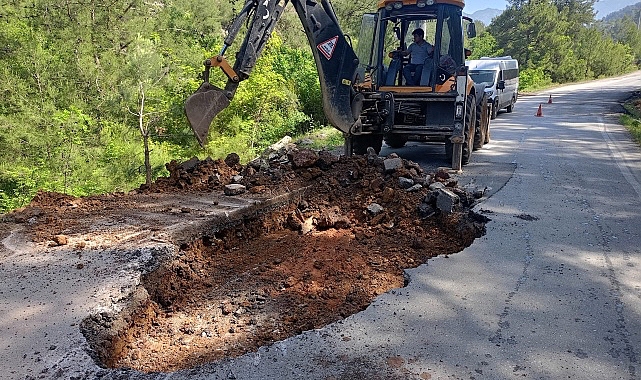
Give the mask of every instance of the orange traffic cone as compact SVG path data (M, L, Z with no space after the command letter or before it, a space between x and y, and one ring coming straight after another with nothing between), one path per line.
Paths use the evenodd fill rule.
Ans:
M541 117L543 116L542 111L542 104L540 104L538 108L538 110L535 116L537 117Z
M552 104L553 103L552 98L552 96L550 95L548 100L548 104Z

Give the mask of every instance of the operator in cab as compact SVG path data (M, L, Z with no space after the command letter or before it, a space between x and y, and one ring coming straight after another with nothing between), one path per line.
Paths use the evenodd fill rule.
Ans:
M410 63L403 68L403 74L406 81L406 85L411 86L415 86L420 84L424 66L426 64L431 68L432 64L428 60L433 58L434 47L424 39L424 29L418 28L412 32L414 42L410 44L407 50L400 52L404 56L410 55ZM429 79L430 73L424 73Z

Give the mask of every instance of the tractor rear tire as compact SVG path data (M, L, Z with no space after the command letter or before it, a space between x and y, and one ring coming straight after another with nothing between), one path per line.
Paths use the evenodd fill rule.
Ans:
M487 96L488 95L484 94L482 99L477 106L476 111L476 119L475 126L474 143L473 147L475 151L479 149L485 144L487 134L489 133L489 125L490 117L488 109L488 101Z
M476 100L474 94L467 95L467 100L464 130L465 130L464 142L463 145L462 160L461 164L465 165L469 163L473 149L474 143L474 139L476 120Z

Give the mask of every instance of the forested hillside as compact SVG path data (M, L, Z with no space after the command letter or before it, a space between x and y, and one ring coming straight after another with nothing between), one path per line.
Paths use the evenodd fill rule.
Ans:
M243 1L216 1L172 0L153 2L130 0L55 2L40 0L10 0L0 5L0 206L0 212L17 207L30 200L39 189L77 195L129 190L166 172L163 164L173 159L182 160L196 155L218 157L236 151L245 160L253 158L263 147L287 134L301 134L324 124L319 86L311 52L291 4L250 79L241 85L232 104L215 120L207 147L202 151L194 138L183 114L183 101L199 86L203 60L219 53L226 28ZM552 0L536 1L514 0L509 8L470 43L475 55L511 55L520 60L523 69L522 82L525 86L536 86L619 74L634 69L641 59L639 29L609 27L595 22L592 8L594 0ZM345 30L356 42L362 13L375 9L375 0L333 0L333 5ZM223 83L222 74L214 70L213 82ZM232 58L238 41L226 54Z

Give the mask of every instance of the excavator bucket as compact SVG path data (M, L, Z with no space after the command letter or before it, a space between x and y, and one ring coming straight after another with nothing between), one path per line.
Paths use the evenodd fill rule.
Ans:
M229 105L230 101L225 94L223 90L205 81L195 93L188 98L185 103L185 113L195 135L201 146L205 144L207 139L210 126L215 116Z

